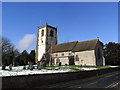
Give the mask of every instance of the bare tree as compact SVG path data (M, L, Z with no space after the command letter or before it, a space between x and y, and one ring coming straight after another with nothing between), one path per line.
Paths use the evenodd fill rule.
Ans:
M17 51L18 50L14 48L14 46L10 41L10 40L4 37L0 37L0 46L2 50L1 49L2 53L2 59L0 63L0 64L5 65L13 64L14 59L16 55L17 53L18 55Z

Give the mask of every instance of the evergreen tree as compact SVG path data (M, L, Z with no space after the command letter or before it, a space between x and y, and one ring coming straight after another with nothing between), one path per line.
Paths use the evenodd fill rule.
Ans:
M35 61L35 50L31 50L31 51L28 57L28 61L32 62L34 65Z
M120 44L119 43L109 42L109 43L105 45L104 52L105 59L106 63L105 61L106 65L120 65L120 57L117 55L120 55Z
M19 58L19 64L22 65L27 65L28 63L28 53L25 49L21 54Z

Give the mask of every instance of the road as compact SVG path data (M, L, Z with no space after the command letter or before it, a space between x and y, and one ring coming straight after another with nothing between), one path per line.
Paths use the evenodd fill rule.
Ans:
M88 78L84 79L73 80L68 82L64 82L48 86L46 87L49 88L72 88L72 90L79 88L120 88L120 71L116 71L116 72L109 73L102 75Z

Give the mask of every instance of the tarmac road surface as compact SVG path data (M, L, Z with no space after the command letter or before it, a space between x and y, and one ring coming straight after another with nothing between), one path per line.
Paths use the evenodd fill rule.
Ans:
M97 76L84 79L73 80L71 81L59 83L52 85L47 86L44 88L48 87L46 88L72 88L72 90L80 88L120 88L120 71L115 71L117 72L113 72L102 75Z

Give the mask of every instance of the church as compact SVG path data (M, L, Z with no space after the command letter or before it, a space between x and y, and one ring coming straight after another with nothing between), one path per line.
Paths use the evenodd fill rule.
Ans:
M103 66L105 65L105 61L103 53L103 43L98 39L83 41L82 42L76 41L66 43L58 44L57 37L57 27L54 27L46 24L46 25L39 27L38 28L38 33L36 47L36 63L38 63L44 60L45 61L48 63L50 63L52 65L59 65L57 64L66 65L81 65L98 66Z

